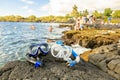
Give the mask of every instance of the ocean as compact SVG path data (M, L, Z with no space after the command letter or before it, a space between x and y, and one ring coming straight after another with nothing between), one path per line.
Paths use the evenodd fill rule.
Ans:
M69 30L71 29L67 27L65 28L59 28L59 23L39 23L23 22L0 22L0 67L1 67L6 63L10 61L21 60L25 60L25 56L28 51L29 46L33 43L36 43L47 42L48 37L50 39L59 39L57 40L61 39L61 36L63 36L63 31ZM53 28L53 31L52 32L48 32L50 31L48 30L50 26L51 24ZM35 27L35 28L33 31L31 28L32 25L36 26ZM82 49L82 47L80 47L79 51L80 49L84 50L82 52L86 49Z

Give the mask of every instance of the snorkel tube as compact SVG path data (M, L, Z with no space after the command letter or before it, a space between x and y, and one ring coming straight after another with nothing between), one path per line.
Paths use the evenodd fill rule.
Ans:
M30 52L26 54L26 60L30 62L31 63L33 63L36 68L42 66L44 64L42 60L42 56L46 56L48 53L50 49L50 46L46 43L43 43L39 44L34 44L30 45L29 50ZM35 48L35 49L34 50L34 48Z
M59 40L61 41L57 41L56 44L54 44L51 48L51 53L53 56L54 57L59 58L63 58L66 62L67 60L67 66L68 66L72 67L76 65L76 62L77 64L80 60L80 58L78 54L69 46L65 46L63 43L63 41ZM73 60L70 58L70 57L71 55L77 59Z
M69 59L71 60L67 60L67 65L71 67L75 66L77 62L78 64L80 60L80 59L79 55L72 49L72 53L73 57L77 58L75 60Z

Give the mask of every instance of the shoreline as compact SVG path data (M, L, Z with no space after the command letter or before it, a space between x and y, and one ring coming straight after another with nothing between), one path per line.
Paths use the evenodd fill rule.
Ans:
M119 80L120 80L120 71L119 73L120 69L120 29L118 28L116 29L103 29L99 30L95 29L90 29L79 31L75 31L73 30L64 32L65 35L63 37L65 41L65 44L70 45L74 44L78 44L82 46L87 48L91 48L91 50L87 51L80 55L81 58L88 62L93 63L91 64L95 65L103 71L114 77Z
M104 67L99 67L98 65L100 64L94 64L94 62L92 62L97 60L91 56L90 53L92 53L92 51L98 51L98 56L100 51L102 44L101 46L95 47L87 54L87 59L91 59L87 61L86 61L84 57L86 57L86 53L85 52L82 56L81 54L81 59L80 63L76 65L76 66L72 68L68 68L65 64L64 62L59 62L59 61L52 58L48 56L46 60L46 66L43 68L40 67L40 68L35 69L33 65L25 61L15 61L9 62L4 65L4 67L0 68L0 78L3 79L25 79L34 80L45 79L45 80L49 79L53 80L54 79L58 80L61 79L65 80L68 79L70 80L75 79L88 79L94 80L98 79L105 80L117 80L115 78L119 78L119 74L117 75L118 77L116 77L116 75L117 74L113 75L112 74L112 72L107 73L104 71ZM84 30L79 32L80 31L66 32L65 30L64 36L67 36L66 38L62 37L65 41L67 45L75 44L77 41L76 42L75 40L73 44L70 40L71 39L71 40L75 38L77 40L80 38L78 34L75 33L80 33L80 34L84 33ZM110 36L108 34L108 33L113 35L114 33L116 34L115 30L114 32L110 31L107 33L103 33L104 37L100 39L102 40L102 42L106 35ZM81 37L82 40L91 40L87 37L92 37L90 36L86 37ZM106 44L104 45L110 47L108 46L115 43L111 43L108 45L109 44ZM76 35L78 36L76 37L72 38L74 33L75 36ZM91 33L94 33L92 32L96 30L91 30L90 34ZM81 44L85 44L87 42L85 42ZM71 36L72 34L72 37L71 38L68 36ZM71 43L68 44L67 42L71 42ZM87 33L89 32L86 29ZM106 39L108 40L111 38L109 37L110 38ZM116 43L118 42L116 41L114 42ZM106 43L110 42L108 41L109 42L104 42ZM119 33L119 32L120 31L116 32ZM95 40L95 39L96 38L92 39ZM98 48L98 50L95 49ZM105 52L107 50L106 48ZM67 41L65 40L68 39ZM93 53L92 55L94 56ZM110 62L112 63L111 60ZM75 74L77 75L72 75ZM86 36L85 34L84 36ZM97 37L99 37L98 35ZM112 40L114 41L114 39ZM98 45L97 43L96 45ZM114 48L113 46L112 48ZM105 54L107 54L106 52ZM90 58L89 56L90 54ZM67 32L67 35L66 34ZM97 66L94 66L95 65ZM40 74L37 74L38 73Z

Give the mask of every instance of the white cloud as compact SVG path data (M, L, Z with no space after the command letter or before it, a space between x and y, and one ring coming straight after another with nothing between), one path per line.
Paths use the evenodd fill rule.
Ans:
M34 1L28 0L21 0L21 1L26 3L29 4L34 4Z
M28 9L27 12L33 14L34 12L32 9Z
M25 5L27 6L23 6L22 8L24 11L25 9L24 14L26 13L27 15L31 15L35 14L35 12L31 7L30 9L29 5Z
M120 9L120 0L49 0L49 2L50 3L46 4L39 9L43 11L48 11L49 13L49 15L63 15L68 13L71 12L72 8L74 5L74 4L77 5L79 11L81 11L87 9L89 10L87 11L92 11L96 10L103 11L104 9L104 8L119 9Z
M47 4L43 6L38 9L38 10L43 11L47 11L51 9L49 9L50 5L48 4Z
M29 9L29 6L27 5L25 6L23 6L22 9Z
M0 9L0 11L3 11L3 9Z

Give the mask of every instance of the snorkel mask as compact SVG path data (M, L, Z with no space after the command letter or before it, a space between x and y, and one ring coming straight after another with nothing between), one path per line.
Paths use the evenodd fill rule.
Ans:
M27 61L28 61L34 64L36 68L37 67L42 66L44 64L42 60L42 56L46 56L48 53L50 49L50 46L46 43L43 43L39 44L32 44L29 48L29 53L26 54L26 57Z
M63 41L59 40L55 42L57 43L55 44L51 47L51 53L54 57L59 58L64 58L62 59L66 60L70 57L71 53L71 51L70 47L66 46L64 46Z
M56 44L54 44L51 48L51 53L53 56L54 57L59 58L63 58L66 62L67 60L67 66L68 66L72 67L76 65L76 62L77 64L80 60L80 58L78 54L69 46L65 46L63 43L63 41L57 41ZM71 55L77 59L74 60L73 61L70 57Z
M54 56L52 57L60 58L64 58L62 59L67 60L71 55L71 50L68 46L54 45L51 47L51 54Z

